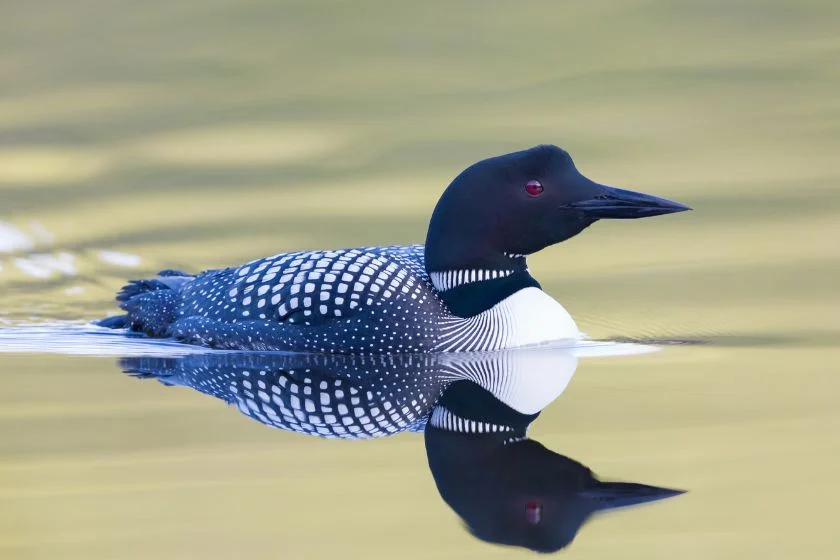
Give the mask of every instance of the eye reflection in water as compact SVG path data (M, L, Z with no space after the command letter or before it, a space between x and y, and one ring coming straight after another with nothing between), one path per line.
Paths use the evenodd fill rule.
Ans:
M479 539L498 544L523 547L540 552L555 552L569 545L585 522L597 512L639 504L678 495L683 491L625 482L602 482L583 464L548 449L526 435L527 428L539 413L527 414L500 400L480 386L468 381L458 381L449 386L436 406L425 431L426 450L430 468L442 498L464 521L469 531ZM472 431L465 427L493 424L493 430Z
M428 463L440 495L475 537L490 543L522 547L541 552L555 552L569 545L585 522L595 513L672 497L683 491L632 483L600 481L585 465L552 451L527 436L527 429L543 409L563 393L577 367L577 357L568 349L543 347L489 353L401 355L354 355L210 353L173 357L133 357L120 360L124 371L135 376L156 379L165 384L187 386L236 406L242 413L266 425L324 438L367 439L408 431L423 432Z

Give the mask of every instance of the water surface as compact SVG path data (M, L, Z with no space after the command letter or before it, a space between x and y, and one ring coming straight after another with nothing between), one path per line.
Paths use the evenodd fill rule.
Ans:
M0 322L7 326L83 323L113 311L112 296L125 279L172 267L198 271L293 249L422 242L430 210L445 184L466 165L485 156L548 141L569 148L583 172L596 180L686 202L695 212L635 222L597 224L579 237L528 259L533 273L592 338L695 343L662 345L660 353L583 360L563 397L546 410L531 431L541 442L585 463L602 476L691 489L684 497L589 523L567 555L577 558L837 558L836 522L840 383L835 370L840 330L840 198L837 4L833 2L585 2L465 3L309 2L65 3L41 0L4 7L0 29ZM114 351L45 352L69 341L47 334L51 341L2 338L0 395L0 558L327 558L340 554L378 558L508 557L521 553L478 543L463 530L435 492L418 433L367 442L324 441L266 428L200 395L130 378L119 372Z

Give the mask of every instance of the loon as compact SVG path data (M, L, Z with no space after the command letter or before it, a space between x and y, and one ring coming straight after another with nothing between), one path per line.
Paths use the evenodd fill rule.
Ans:
M156 379L167 386L184 386L221 400L235 407L246 416L270 427L326 439L366 439L384 437L407 431L422 432L440 396L455 382L469 380L520 410L531 412L544 408L566 389L579 363L572 348L542 346L493 352L400 354L344 354L231 352L192 354L176 357L147 356L121 358L122 371L135 377ZM487 431L502 428L488 424L475 427Z
M578 363L573 348L548 346L488 352L367 355L232 352L192 354L178 357L123 357L121 367L131 375L193 389L226 402L251 419L270 427L325 439L366 440L412 431L423 434L428 466L442 500L466 523L471 534L484 541L548 552L566 547L593 513L672 497L684 491L641 484L600 481L584 464L549 450L526 433L539 414L566 390Z
M539 414L539 410L518 410L474 382L463 380L450 385L439 400L425 429L424 436L428 463L439 493L446 504L462 519L473 536L488 543L524 548L543 553L556 552L570 545L583 525L596 513L669 498L686 492L681 490L627 482L601 481L589 468L575 460L555 452L527 436L527 429ZM496 427L491 431L475 429L489 424ZM540 386L531 386L531 390L540 390Z
M173 270L161 271L156 278L129 282L116 296L126 314L99 320L100 326L129 329L153 337L170 337L185 343L223 349L333 353L408 353L489 351L581 337L570 314L543 290L527 269L526 256L573 237L600 219L640 218L690 210L686 205L649 195L599 184L580 174L568 152L552 144L540 146L479 161L460 173L444 191L431 216L425 245L370 247L339 250L317 250L282 253L234 267L206 271L196 275Z

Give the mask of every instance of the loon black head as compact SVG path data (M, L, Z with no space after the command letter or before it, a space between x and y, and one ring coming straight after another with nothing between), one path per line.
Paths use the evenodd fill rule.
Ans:
M432 215L425 245L426 268L431 273L459 270L525 270L524 256L573 237L600 219L623 219L647 217L690 210L687 206L649 195L599 184L583 176L576 168L569 154L561 148L550 145L542 145L525 150L483 160L469 167L456 177L442 195Z
M472 535L489 543L522 547L541 552L555 552L569 545L586 522L596 513L659 500L682 494L681 490L624 482L601 481L585 465L548 449L526 435L527 428L538 414L524 414L498 400L494 394L472 382L458 380L445 391L435 408L425 429L427 459L438 490L442 498L461 518Z
M682 494L679 490L628 482L600 481L588 467L566 456L553 452L534 440L526 439L498 447L495 453L484 456L480 465L466 477L453 477L452 486L443 486L442 494L453 509L462 517L470 533L481 540L495 544L521 547L544 553L559 551L572 543L583 526L597 513L660 500Z

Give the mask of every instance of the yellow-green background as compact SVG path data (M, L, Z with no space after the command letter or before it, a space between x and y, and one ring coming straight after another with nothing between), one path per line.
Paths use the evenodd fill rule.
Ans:
M593 521L565 554L569 558L707 559L840 557L837 512L840 505L840 382L836 365L840 319L840 3L829 0L428 1L198 1L34 0L0 5L0 220L25 230L37 222L56 237L33 251L73 254L79 275L37 280L21 274L13 260L27 254L0 254L0 320L91 319L111 310L111 296L125 278L172 266L196 269L233 264L282 250L423 241L427 217L441 190L461 168L483 157L544 142L565 146L590 178L681 200L697 211L653 220L598 224L574 240L531 258L531 270L593 337L702 338L708 345L670 347L656 355L584 361L567 392L534 424L533 436L610 477L688 488L686 497ZM525 553L477 543L436 496L418 435L361 443L325 442L270 430L201 395L125 378L110 359L0 354L0 559L422 558L507 558ZM104 248L142 256L141 268L129 270L101 263L95 255Z

